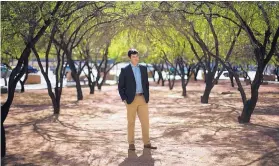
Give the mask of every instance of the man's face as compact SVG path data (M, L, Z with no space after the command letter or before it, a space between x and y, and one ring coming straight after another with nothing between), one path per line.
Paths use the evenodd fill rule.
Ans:
M133 65L137 65L139 62L139 58L138 54L131 54L130 60Z

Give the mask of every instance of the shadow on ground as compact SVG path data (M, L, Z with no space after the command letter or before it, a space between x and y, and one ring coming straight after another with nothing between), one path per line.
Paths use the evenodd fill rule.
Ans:
M138 157L137 152L127 151L126 132L126 114L125 105L120 101L117 91L117 86L103 92L98 91L92 96L85 96L84 101L76 102L75 89L66 89L62 92L67 94L68 98L62 101L61 106L62 110L60 116L54 116L50 106L41 100L46 100L47 92L42 99L36 98L43 105L30 104L32 96L35 103L35 94L40 92L26 93L16 97L17 100L4 124L7 132L7 156L1 161L2 165L48 165L118 165L122 166L131 165L183 165L247 165L278 165L279 153L279 115L277 102L278 98L270 96L260 97L250 124L238 124L237 119L241 112L242 104L237 90L227 95L221 95L217 88L213 93L209 104L200 104L200 91L190 85L187 98L181 98L179 89L171 92L159 89L151 90L152 97L149 104L150 112L150 132L152 144L159 147L155 152L144 148ZM137 120L136 127L136 146L142 147L140 126ZM85 93L89 91L84 89ZM25 103L25 99L29 100Z

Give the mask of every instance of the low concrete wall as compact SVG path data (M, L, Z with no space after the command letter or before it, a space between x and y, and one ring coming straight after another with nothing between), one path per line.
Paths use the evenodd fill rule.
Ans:
M39 75L31 75L29 74L27 79L25 83L26 84L41 84L41 76Z
M263 80L266 81L275 81L275 75L263 75Z

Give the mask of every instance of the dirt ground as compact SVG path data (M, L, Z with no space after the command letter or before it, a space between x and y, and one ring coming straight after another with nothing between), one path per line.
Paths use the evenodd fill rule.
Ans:
M37 165L52 166L60 165L83 166L90 165L94 166L119 165L124 166L128 165L139 166L146 165L150 166L154 165L171 166L177 165L186 166L221 166L225 165L232 166L240 165L245 166L251 165L268 166L279 165L279 84L262 85L260 89L259 101L249 124L238 124L237 119L243 107L239 93L236 88L232 88L228 82L220 80L220 84L215 86L210 96L209 104L200 104L200 98L205 86L203 82L190 83L187 87L187 97L183 99L181 89L178 84L173 91L168 90L168 86L162 87L151 83L150 90L151 95L149 104L150 120L150 129L151 143L159 149L150 151L142 147L140 122L137 118L135 134L137 151L133 152L128 150L126 131L127 131L126 110L125 105L121 102L116 86L104 86L101 91L96 91L94 95L89 95L89 88L83 87L84 100L76 102L76 88L64 88L61 104L61 115L53 116L51 102L46 90L29 90L23 94L17 93L5 124L7 143L7 156L1 160L2 165ZM1 94L1 104L6 98L7 94ZM246 91L249 92L249 87L245 86ZM225 94L221 92L230 92Z

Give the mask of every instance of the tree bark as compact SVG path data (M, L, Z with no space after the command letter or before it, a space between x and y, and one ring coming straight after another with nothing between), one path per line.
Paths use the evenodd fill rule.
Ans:
M204 75L204 81L206 84L207 79L206 81L207 76L206 69L207 68L203 67Z
M52 88L51 83L48 76L44 70L40 59L39 56L38 52L36 50L34 46L32 49L37 59L37 61L39 65L42 75L43 75L46 82L47 83L48 93L51 99L53 106L54 109L54 113L57 113L58 106L57 105L56 98L52 91ZM58 62L59 64L59 59ZM58 112L59 114L59 111Z
M89 86L90 90L90 94L94 94L95 84L97 82L93 81L95 82L91 82L91 84Z
M208 102L210 93L212 89L212 85L206 85L206 86L203 96L201 96L201 103L207 104ZM208 83L211 84L213 83Z
M183 64L179 64L181 73L181 80L182 92L182 96L185 97L186 97L186 92L187 94L186 90L185 77L184 65ZM182 61L181 63L183 63ZM189 79L188 77L187 79Z
M76 84L77 96L77 100L83 100L83 95L82 91L79 77L77 73L76 68L74 64L74 62L71 57L72 56L66 53L67 57L67 61L71 70L71 75Z
M251 116L256 106L256 104L258 100L258 90L260 85L255 85L251 87L251 98L247 100L242 111L241 116L238 117L239 124L240 123L249 123L251 118Z
M156 71L154 69L153 73L151 70L153 81L156 82L155 77L155 73Z
M162 72L163 70L164 72L164 63L162 61L161 65L160 72L161 70L160 75L162 81L161 85L164 86L165 84L164 85L165 81L163 77Z
M86 75L86 76L88 80L88 85L90 90L90 94L94 94L95 85L96 81L93 81L94 77L93 73L92 72L92 67L90 66L88 61L87 60L86 64L88 71L88 75ZM93 75L93 80L92 78Z
M157 81L157 84L160 84L161 79L162 81L163 82L162 72L159 70L157 70L158 76L159 77ZM163 84L163 83L162 83L162 84Z
M155 76L155 72L156 70L158 74L158 78L157 83L159 86L161 80L162 83L162 86L164 86L164 82L162 74L162 67L161 69L160 64L156 65L158 64L153 64L153 66L155 70L154 69L154 74Z
M201 96L201 103L208 103L210 93L213 87L213 78L212 74L207 74L206 77L206 81L207 79L205 89L203 96Z
M154 82L156 82L155 75L155 74L157 70L156 64L152 64L154 71L153 70L152 75Z
M258 90L262 82L263 78L263 72L265 67L271 59L276 49L278 37L279 37L279 27L276 27L276 31L273 37L272 42L269 43L271 34L272 34L270 21L266 11L265 11L264 7L258 4L259 10L260 8L261 13L264 18L265 24L267 27L264 34L264 41L262 42L259 41L254 34L253 31L249 25L242 17L232 4L232 3L227 2L225 3L224 3L234 14L244 28L249 38L251 43L254 48L254 55L256 59L258 65L256 75L251 86L251 98L245 102L243 110L241 115L238 119L240 123L248 123L255 108L258 98ZM268 44L270 43L270 47L266 44ZM267 53L267 48L269 48L269 50Z
M1 124L1 157L7 156L6 155L6 143L5 130L2 122Z
M168 81L169 89L172 90L174 86L176 73L178 71L174 70L173 73L171 73L173 75L173 79L171 81L170 76L170 74L168 76ZM169 71L169 74L170 72L169 66L167 61L165 62L167 66L167 70ZM177 64L179 63L176 63L176 67L177 69ZM173 66L173 64L170 65Z
M1 107L1 127L3 127L3 133L1 133L1 148L4 148L2 149L1 150L1 157L4 157L6 154L6 140L4 127L3 125L6 118L9 112L11 104L12 104L14 96L16 85L17 83L24 74L24 73L28 66L27 65L28 58L30 54L30 45L28 45L24 50L18 62L17 66L13 69L11 74L9 78L8 92L8 96L6 101Z
M251 116L256 106L256 104L258 100L258 91L263 79L263 74L264 64L259 64L258 67L255 77L255 78L251 86L251 98L246 101L244 105L244 107L241 114L238 118L239 123L249 123L250 121Z
M8 78L4 77L4 83L6 87L7 85L7 79Z
M275 73L275 75L277 76L277 80L279 83L279 66L276 66Z
M41 28L37 33L37 35L28 42L20 57L16 66L12 71L12 72L9 78L8 95L6 102L1 106L1 127L4 127L3 124L9 112L10 107L12 103L14 96L15 89L18 82L21 78L23 75L25 70L27 70L28 64L28 58L31 52L31 47L33 47L38 41L44 33L50 24L52 20L51 21L52 17L49 17L49 19L45 21L43 26ZM6 142L5 131L4 129L2 134L1 132L1 147L6 147ZM55 7L51 13L51 16L54 16L62 2L57 2ZM6 153L6 149L5 148L0 150L4 152L1 155L1 157L4 157Z
M182 85L182 96L185 97L186 97L186 92L187 94L186 89L185 78L183 78L181 79Z
M56 95L55 100L55 102L53 102L54 112L54 114L60 114L60 102L62 91L62 87L56 87L54 88L55 92L55 97Z
M25 72L25 77L23 81L19 80L19 81L21 85L21 93L25 92L25 90L24 86L26 81L27 81L29 73L28 72L28 68Z
M61 69L59 70L60 66L59 65L57 66L56 71L56 85L54 90L55 94L55 103L53 103L54 110L54 114L58 115L59 113L60 115L60 107L61 103L60 101L62 93L63 87L63 78L65 74L66 69L66 65L63 69L63 65L65 60L65 54L62 54L62 62L60 63L61 60L60 55L61 57L60 52L59 50L59 53L57 53L58 64L62 65L61 66ZM60 76L59 78L58 75ZM57 73L59 72L59 74Z
M108 50L108 46L106 49L106 52L104 56L105 56L105 62L104 73L102 81L100 82L101 83L97 82L97 86L99 91L101 90L102 86L106 80L106 77L109 71L106 71L107 69L108 57L107 59ZM99 78L100 80L100 77Z
M231 86L234 87L233 75L230 73L229 72L230 83L231 81Z

